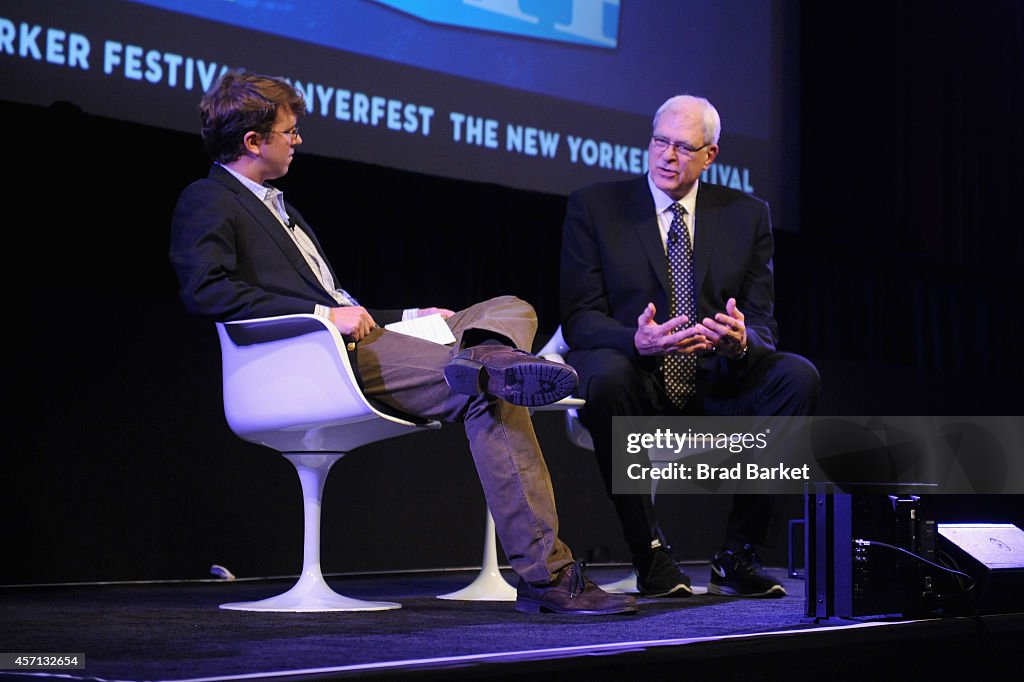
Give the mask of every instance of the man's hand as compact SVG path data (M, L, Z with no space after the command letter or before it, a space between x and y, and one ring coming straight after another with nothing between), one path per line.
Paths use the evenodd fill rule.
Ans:
M695 329L706 338L715 351L729 358L738 358L743 355L748 343L743 313L736 306L736 298L730 298L726 305L726 312L716 314L714 319L706 318L700 323L695 325Z
M688 323L688 318L684 315L673 318L662 324L656 324L653 319L656 311L653 303L649 303L638 319L638 327L634 337L634 343L640 355L646 356L663 355L671 353L692 354L712 347L706 338L693 326L679 331L672 331Z
M330 309L330 320L343 335L350 336L356 341L363 340L376 325L371 315L362 306L343 306Z
M454 311L442 308L432 307L428 308L420 308L416 314L417 317L422 317L433 314L440 314L442 318L446 320L454 315Z

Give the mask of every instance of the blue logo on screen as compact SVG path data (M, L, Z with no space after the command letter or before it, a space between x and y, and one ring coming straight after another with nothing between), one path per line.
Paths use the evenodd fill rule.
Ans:
M497 32L527 36L534 38L609 48L617 47L620 0L431 0L427 3L420 0L372 0L431 22Z

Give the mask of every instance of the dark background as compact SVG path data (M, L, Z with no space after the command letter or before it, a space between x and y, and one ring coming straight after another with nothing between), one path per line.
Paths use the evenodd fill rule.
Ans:
M296 476L281 456L236 439L223 421L218 350L213 325L184 316L166 254L171 209L182 187L208 170L199 137L96 117L68 102L44 108L0 102L4 130L7 318L7 443L2 461L0 583L206 578L211 562L226 565L238 576L295 574L301 565L301 511ZM1016 209L1024 184L1024 9L1016 0L791 4L800 41L786 47L786 58L798 60L799 83L778 84L792 94L787 135L799 153L781 163L784 182L799 184L799 230L778 232L775 264L781 347L813 359L824 377L820 415L1020 415L1022 222ZM371 307L444 306L453 309L495 294L515 293L535 304L540 318L539 346L557 326L558 253L565 198L301 154L280 186L316 228L346 287ZM326 486L322 562L325 572L458 566L480 563L485 507L460 427L368 446L340 461ZM567 443L559 413L534 417L556 487L564 537L579 555L592 560L629 559L590 454ZM665 529L684 558L707 559L719 539L729 499L711 495L660 499ZM950 497L936 500L940 521L1024 522L1020 495ZM786 546L782 538L766 557L779 562Z

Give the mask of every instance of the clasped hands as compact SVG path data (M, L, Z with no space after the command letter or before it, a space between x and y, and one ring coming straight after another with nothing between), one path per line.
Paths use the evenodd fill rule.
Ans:
M330 309L330 320L342 335L348 336L356 341L360 341L368 335L377 325L367 310L361 306L343 306ZM451 317L456 313L445 308L431 307L418 309L416 314L417 318L433 314L440 314L444 320Z
M639 317L637 330L634 337L634 344L641 356L652 356L678 353L689 354L710 350L729 358L741 358L747 345L747 337L743 313L736 306L735 297L727 300L725 313L716 313L714 319L706 317L699 323L688 326L689 320L684 314L660 324L654 323L655 306L650 302Z

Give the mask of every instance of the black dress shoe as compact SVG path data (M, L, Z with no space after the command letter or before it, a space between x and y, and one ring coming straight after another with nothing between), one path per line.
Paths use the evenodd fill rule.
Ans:
M540 358L520 350L501 345L482 345L468 348L457 354L444 370L445 380L453 392L470 395L489 394L516 405L531 407L550 404L571 395L578 385L577 371L567 365Z
M632 561L637 577L637 585L639 593L646 597L664 597L681 598L692 597L691 578L680 569L671 553L663 547L659 546L641 554L634 555Z
M581 562L577 561L561 569L556 580L544 586L532 585L520 577L517 591L516 610L525 613L538 613L545 612L574 615L607 615L636 613L638 609L635 599L628 595L609 594L605 592L586 576Z

